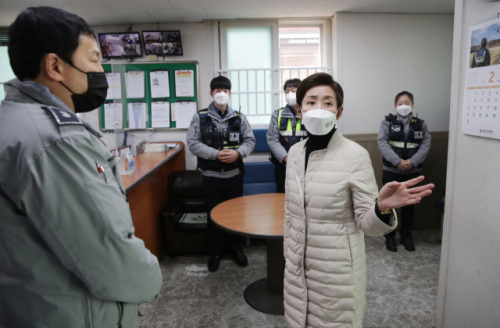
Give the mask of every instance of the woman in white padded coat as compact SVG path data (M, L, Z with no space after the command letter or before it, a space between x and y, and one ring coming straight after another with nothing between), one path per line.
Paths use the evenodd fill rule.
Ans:
M423 180L423 176L403 183L393 182L386 184L379 194L368 152L356 143L345 138L334 128L336 121L342 117L343 89L329 74L317 73L303 80L297 91L297 112L306 128L309 138L290 148L286 179L284 253L286 261L284 289L285 318L290 328L320 327L325 328L350 327L361 328L365 309L366 273L364 235L383 235L396 228L397 222L393 209L420 202L421 198L431 194L432 184L411 188Z

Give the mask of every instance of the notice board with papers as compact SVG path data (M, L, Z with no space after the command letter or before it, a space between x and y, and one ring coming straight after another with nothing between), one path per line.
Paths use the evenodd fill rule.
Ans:
M134 62L130 63L115 63L102 65L108 79L109 88L106 102L99 108L100 127L103 132L117 129L130 130L159 129L186 129L186 117L194 115L199 109L198 93L199 87L199 68L197 62ZM190 79L184 77L182 88L191 92L179 92L179 77L179 72L189 72ZM181 121L177 124L175 112ZM180 113L179 110L186 110L190 113Z

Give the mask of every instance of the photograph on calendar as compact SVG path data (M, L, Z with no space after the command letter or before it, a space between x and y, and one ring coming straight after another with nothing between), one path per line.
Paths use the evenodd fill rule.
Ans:
M496 23L473 30L471 35L469 68L476 68L500 64L500 24Z

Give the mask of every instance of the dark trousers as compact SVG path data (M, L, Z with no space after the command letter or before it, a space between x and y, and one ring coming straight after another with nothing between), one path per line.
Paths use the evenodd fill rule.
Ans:
M275 164L275 178L277 193L285 193L285 189L286 169L286 165L284 162L282 163Z
M413 221L414 213L414 205L409 205L401 208L401 223L400 236L403 238L411 236L411 230ZM399 182L404 182L412 179L417 177L421 175L421 173L401 174L384 170L383 173L382 181L384 185L387 183L394 181ZM396 231L395 230L385 235L387 239L391 238L395 238Z
M203 184L205 200L208 214L207 226L208 248L212 255L221 255L224 249L228 252L234 252L238 250L242 250L243 238L237 235L231 234L218 228L213 221L210 214L214 207L225 201L235 198L243 196L243 179L241 175L230 178L221 178L207 177L203 176Z

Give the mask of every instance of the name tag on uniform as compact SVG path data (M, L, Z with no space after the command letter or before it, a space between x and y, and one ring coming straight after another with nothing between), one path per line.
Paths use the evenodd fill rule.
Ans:
M401 126L399 125L392 125L391 130L394 132L400 132L401 130Z
M239 139L240 135L239 133L230 133L230 134L229 138L230 142L238 142L240 138Z
M415 131L415 133L414 138L417 139L422 139L423 137L423 131Z
M81 125L84 123L73 113L69 113L68 111L54 107L50 106L42 106L42 108L49 111L55 119L59 126L60 125L77 124Z

